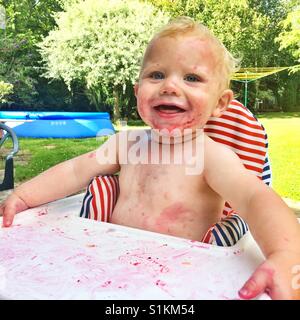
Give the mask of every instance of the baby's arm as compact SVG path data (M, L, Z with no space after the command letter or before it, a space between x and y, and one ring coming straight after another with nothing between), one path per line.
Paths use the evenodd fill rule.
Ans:
M114 157L113 161L106 163L100 161L99 157L103 151L113 147L112 151L117 150L116 145L117 136L115 134L96 150L66 161L59 164L51 168L16 188L0 207L0 214L3 214L3 226L7 227L11 225L15 214L28 208L33 207L55 200L59 199L77 192L86 186L94 176L99 175L112 174L119 171L118 156Z
M259 245L267 259L255 272L242 289L239 294L244 298L252 298L256 296L260 293L267 290L273 299L281 299L300 298L300 292L299 288L292 288L293 279L293 271L295 267L300 265L300 227L294 214L276 193L248 171L244 167L238 157L228 149L215 143L207 138L205 153L205 169L204 174L207 182L210 186L213 189L229 202L234 209L249 225L251 233Z

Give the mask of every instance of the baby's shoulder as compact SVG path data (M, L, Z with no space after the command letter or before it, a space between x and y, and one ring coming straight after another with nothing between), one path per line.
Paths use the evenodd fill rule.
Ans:
M234 161L234 162L238 159L239 159L237 155L234 151L230 149L230 147L216 141L215 141L206 135L204 137L204 152L205 162L206 164L215 163L216 160L220 161L221 159L222 163L225 159L228 161Z
M210 151L227 152L234 152L231 150L227 147L221 143L215 141L211 138L205 134L204 135L204 147L205 151Z

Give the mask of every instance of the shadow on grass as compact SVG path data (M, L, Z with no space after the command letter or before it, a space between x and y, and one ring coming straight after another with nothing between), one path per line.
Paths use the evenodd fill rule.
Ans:
M127 125L132 126L146 126L146 124L142 121L144 120L128 120Z
M139 127L148 126L142 121L144 120L128 120L127 122L126 120L126 125L129 126ZM117 122L113 122L113 124L114 128L118 127L121 125Z
M280 119L296 118L300 118L300 112L296 112L297 111L293 112L276 112L258 113L254 115L258 118L275 119L275 118Z

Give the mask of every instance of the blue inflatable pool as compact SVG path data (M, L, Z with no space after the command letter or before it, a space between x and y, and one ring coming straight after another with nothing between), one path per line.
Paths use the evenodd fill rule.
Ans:
M18 137L45 138L82 138L109 135L114 133L114 129L108 113L100 112L87 113L85 112L24 112L2 111L0 113L0 121L3 121L7 125L13 128Z

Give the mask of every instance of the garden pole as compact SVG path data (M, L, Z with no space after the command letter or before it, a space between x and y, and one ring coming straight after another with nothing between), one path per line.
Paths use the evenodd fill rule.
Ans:
M247 102L248 88L248 82L246 79L245 83L245 87L244 100L244 106L247 107Z

